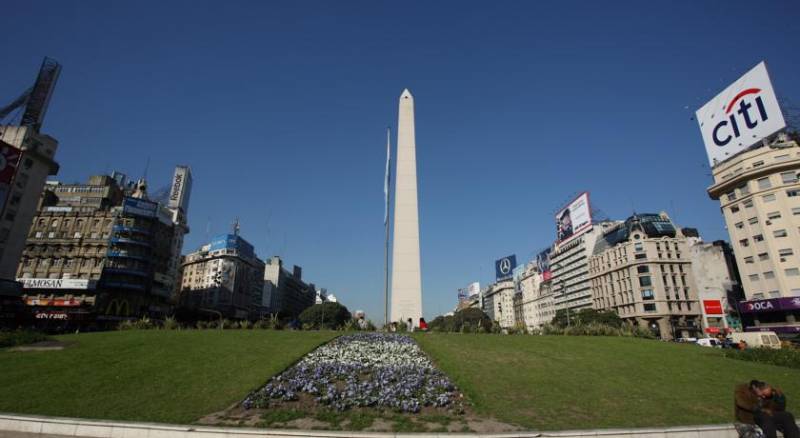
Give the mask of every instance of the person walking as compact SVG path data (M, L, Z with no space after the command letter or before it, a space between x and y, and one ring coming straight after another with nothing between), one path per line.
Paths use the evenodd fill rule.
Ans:
M766 438L777 438L777 431L781 431L785 438L800 438L800 430L797 425L794 416L786 410L786 398L782 391L762 381L754 380L735 387L735 416L738 422L748 425L756 425L760 427Z

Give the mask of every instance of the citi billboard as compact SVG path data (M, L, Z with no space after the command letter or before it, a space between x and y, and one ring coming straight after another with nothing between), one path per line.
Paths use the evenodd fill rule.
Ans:
M768 75L765 63L762 61L698 110L696 114L711 167L746 149L782 129L786 126L783 116Z

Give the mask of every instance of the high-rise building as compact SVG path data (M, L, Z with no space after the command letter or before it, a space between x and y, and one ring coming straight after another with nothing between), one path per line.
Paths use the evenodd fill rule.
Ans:
M592 255L588 262L589 270L587 274L594 310L613 310L624 320L636 326L650 329L663 339L697 336L701 332L700 310L687 239L664 212L660 214L635 214L622 223L606 229L597 239Z
M396 178L395 189L394 226L391 279L391 321L406 321L410 318L414 326L418 326L422 313L422 287L421 282L418 201L414 107L414 100L409 90L405 89L400 96L398 122Z
M800 333L800 179L800 145L785 134L780 134L766 145L739 153L712 168L714 183L708 190L710 198L720 201L721 208L732 243L746 298L738 306L748 330L770 330L785 334Z
M182 283L179 298L180 305L197 313L237 319L258 319L266 314L263 304L264 282L264 271L265 263L256 256L253 246L239 235L237 224L233 234L225 234L214 237L211 242L203 246L197 251L186 255L183 259L181 278Z
M106 327L125 319L138 318L142 316L162 317L171 313L171 300L176 279L170 272L171 244L175 228L170 211L163 205L148 199L144 180L129 184L122 178L116 179L106 175L92 176L86 184L65 184L49 181L41 197L37 212L26 234L26 245L15 276L25 287L23 299L38 325L63 328L92 326Z
M25 245L26 237L36 210L47 176L57 174L59 166L54 160L58 143L54 138L37 132L30 126L0 126L0 279L14 279Z
M552 274L551 287L556 310L569 309L570 312L575 312L585 308L591 308L593 304L591 284L589 280L589 260L592 255L597 239L603 236L604 231L618 224L618 222L608 221L592 224L590 228L581 235L563 243L556 243L549 257L550 269Z
M515 313L514 308L515 284L512 277L498 280L496 283L490 285L487 290L483 292L482 309L491 319L498 322L502 328L511 328L515 326Z
M303 310L315 304L316 296L316 286L312 283L305 283L302 278L302 268L295 265L291 273L283 267L283 262L279 256L273 256L266 261L264 272L264 280L263 305L267 313L274 314L286 318L297 318Z

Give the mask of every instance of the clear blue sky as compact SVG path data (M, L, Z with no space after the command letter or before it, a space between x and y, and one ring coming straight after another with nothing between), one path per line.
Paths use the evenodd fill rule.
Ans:
M167 185L175 164L190 164L195 180L185 252L197 248L210 235L227 231L235 216L241 217L243 236L255 245L259 256L281 255L290 264L302 264L306 278L336 293L352 309L364 309L376 322L382 319L384 129L397 123L397 98L405 86L416 96L424 307L427 317L452 309L458 288L478 279L484 284L493 277L493 259L514 253L524 261L555 239L553 212L578 191L590 190L594 207L613 218L625 218L632 212L668 211L680 225L697 227L707 240L728 238L717 204L704 193L711 180L694 110L759 61L766 60L779 97L799 104L800 2L481 2L199 2L20 1L6 5L0 18L3 63L0 102L8 102L32 83L43 55L54 57L64 66L43 130L59 139L60 181L84 181L89 175L115 170L141 176L148 156L151 187Z

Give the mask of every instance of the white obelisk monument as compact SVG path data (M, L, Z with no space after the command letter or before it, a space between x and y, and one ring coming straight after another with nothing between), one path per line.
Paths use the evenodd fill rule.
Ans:
M405 89L400 96L397 135L397 157L396 161L394 223L391 281L391 321L396 322L401 321L406 322L411 319L415 327L419 325L419 319L422 315L419 228L414 109L414 100L409 90Z

